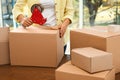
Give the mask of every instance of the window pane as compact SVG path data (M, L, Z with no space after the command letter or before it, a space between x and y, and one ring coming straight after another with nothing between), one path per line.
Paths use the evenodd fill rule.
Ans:
M15 0L1 0L1 5L0 3L1 7L1 10L0 15L2 16L1 20L2 18L2 22L3 26L10 25L8 26L13 27L13 21L12 10Z
M70 26L73 28L78 28L79 26L78 25L79 21L78 23L79 17L79 0L74 0L74 12L75 10L74 15L74 19L72 20L74 20L72 25Z
M120 24L120 0L84 0L84 4L83 2L84 6L84 14L83 12L84 16L84 20L83 23L84 21L84 26L88 26L101 25L116 24Z

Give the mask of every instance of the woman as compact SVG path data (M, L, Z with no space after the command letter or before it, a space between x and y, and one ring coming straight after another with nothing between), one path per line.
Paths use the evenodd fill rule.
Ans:
M44 9L42 13L42 14L46 19L47 17L47 22L43 25L46 26L50 26L59 28L60 36L61 37L63 37L69 24L73 22L72 21L74 13L73 3L72 0L17 0L17 1L13 9L13 12L14 18L17 22L21 23L23 27L28 27L33 24L32 20L30 18L32 14L31 12L31 8L34 4L38 4L42 5L42 6ZM23 14L24 8L26 5L28 8L28 13L27 17ZM66 39L65 42L66 44Z

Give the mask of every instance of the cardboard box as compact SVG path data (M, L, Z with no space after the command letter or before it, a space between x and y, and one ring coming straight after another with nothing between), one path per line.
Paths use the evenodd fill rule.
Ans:
M64 54L63 47L63 39L59 38L59 31L57 30L41 29L43 28L33 27L32 26L25 29L23 28L14 29L16 30L11 31L9 36L10 44L10 53L11 65L16 65L33 66L50 67L57 67L59 63L60 63L62 59Z
M108 25L108 32L120 32L120 25L112 24L110 25Z
M91 47L88 47L84 48L80 48L72 49L71 54L71 60L72 64L76 66L81 68L82 69L91 73L99 72L102 71L109 70L113 68L112 59L112 53L105 52Z
M0 42L0 65L7 64L8 64L10 63L9 56L10 58L9 53L9 43L7 42Z
M103 26L99 27L85 28L81 29L71 30L70 34L70 38L71 44L70 42L71 49L77 48L88 47L92 47L105 51L112 53L113 53L113 61L115 68L116 73L120 72L120 48L119 50L120 44L120 32L109 32L108 29L110 28L106 27L102 27Z
M10 63L9 56L10 58L9 53L9 45L8 38L9 28L7 27L2 28L1 26L0 31L0 65L9 64Z
M9 28L7 27L0 27L0 42L8 42L9 41L8 38Z
M93 74L91 74L73 65L72 65L70 61L64 64L56 70L56 80L115 80L115 74L114 69L107 71L97 73Z

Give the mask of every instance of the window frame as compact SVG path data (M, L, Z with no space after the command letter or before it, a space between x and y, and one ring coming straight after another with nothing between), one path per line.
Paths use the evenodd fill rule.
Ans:
M3 16L2 9L2 0L0 0L0 27L3 27L3 17L2 14Z
M83 28L84 24L83 26L83 19L84 17L83 14L84 16L83 12L84 14L83 9L83 0L79 0L79 28Z

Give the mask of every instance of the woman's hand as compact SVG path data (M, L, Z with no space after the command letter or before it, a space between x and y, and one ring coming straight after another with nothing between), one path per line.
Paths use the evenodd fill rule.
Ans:
M62 37L63 37L66 31L68 26L71 22L70 19L69 20L68 18L64 20L64 22L58 25L51 27L51 29L55 30L59 30L59 36Z
M31 19L29 18L23 18L21 22L19 23L21 23L23 27L28 27L32 25L33 23Z
M67 26L64 25L64 24L60 24L55 26L50 27L50 29L55 30L59 30L59 36L62 37L63 37L64 33L66 32Z
M68 19L65 19L63 23L61 24L60 25L59 31L60 35L60 37L63 37L66 31L68 26L71 22L70 19L66 18Z
M66 31L67 27L65 24L61 24L59 29L59 33L60 37L63 37Z
M50 27L50 29L55 30L59 30L59 36L62 37L63 37L64 33L66 32L67 26L64 25L64 24L60 24L55 26Z
M22 24L23 27L28 27L33 24L32 20L30 18L24 17L21 13L17 18L18 22Z

